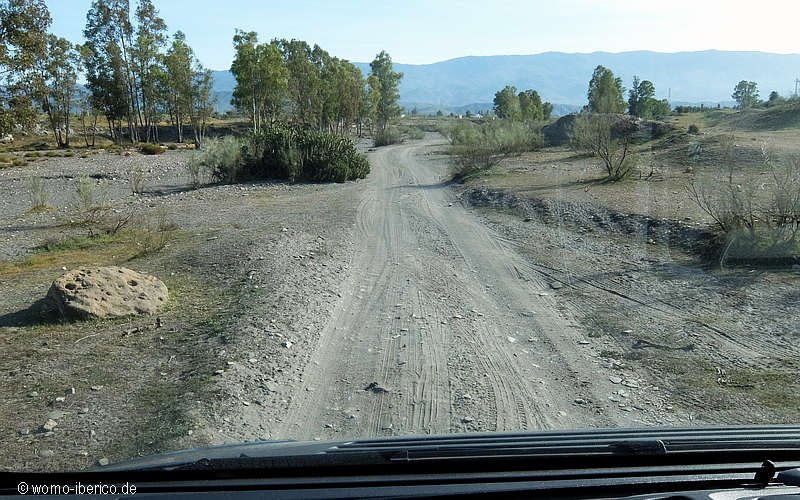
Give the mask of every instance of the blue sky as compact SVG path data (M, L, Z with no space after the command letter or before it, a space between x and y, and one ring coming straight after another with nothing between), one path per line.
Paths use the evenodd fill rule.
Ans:
M331 54L353 61L369 61L382 49L388 50L395 62L421 64L467 55L527 54L549 51L574 52L648 50L667 52L687 50L757 50L782 53L800 53L800 43L795 26L800 9L797 1L684 0L654 1L569 0L531 1L505 0L409 0L331 1L309 0L154 0L171 32L183 30L203 65L213 69L228 69L233 53L231 41L235 27L258 32L262 40L274 38L296 38L319 44ZM92 0L47 0L53 19L52 31L73 41L81 41L85 17ZM138 0L130 0L133 8Z

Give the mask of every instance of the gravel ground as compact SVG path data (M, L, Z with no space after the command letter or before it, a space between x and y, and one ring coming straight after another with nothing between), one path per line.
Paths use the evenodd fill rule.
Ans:
M779 422L797 421L799 408L797 334L798 300L796 274L736 268L720 271L703 265L691 252L690 233L664 237L677 227L591 205L554 205L469 186L450 186L439 139L430 135L424 141L371 151L373 173L365 181L326 185L249 184L188 189L181 151L155 157L108 154L38 161L26 167L0 170L0 195L6 202L0 216L0 288L12 292L0 294L0 469L33 471L79 468L170 450L254 439L328 439L415 434L578 427ZM122 265L163 278L170 289L171 301L158 317L63 324L41 313L40 301L53 279L68 268L87 263ZM128 240L35 255L34 247L50 239L85 234L86 229L69 226L73 178L92 175L121 213L166 213L177 229L164 250L146 255L132 253ZM33 175L45 178L55 210L30 214L24 179ZM152 170L145 193L133 196L124 173L135 166Z

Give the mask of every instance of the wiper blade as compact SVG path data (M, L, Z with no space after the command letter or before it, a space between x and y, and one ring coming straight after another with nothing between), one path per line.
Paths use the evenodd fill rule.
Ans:
M734 454L760 463L764 460L800 460L800 426L765 426L758 427L638 429L624 429L503 434L452 435L443 436L387 438L330 443L254 443L168 454L169 460L161 461L156 457L118 464L105 470L123 470L127 467L138 468L198 469L262 467L287 469L306 466L325 467L380 466L391 464L458 461L462 463L480 465L484 460L548 465L554 467L579 461L586 466L608 459L620 463L632 457L645 458L666 463L700 463L705 459L727 461Z

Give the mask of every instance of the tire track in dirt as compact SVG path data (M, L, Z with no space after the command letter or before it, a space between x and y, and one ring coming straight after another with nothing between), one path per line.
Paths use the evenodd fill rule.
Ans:
M584 333L576 329L573 320L562 317L544 279L522 279L518 270L525 260L458 204L441 180L447 169L443 161L428 162L421 153L436 143L426 142L382 148L371 155L372 173L365 186L354 222L357 230L357 249L350 266L351 274L343 279L340 298L302 377L309 390L293 393L283 427L272 436L299 439L342 439L385 435L441 433L471 431L497 431L614 425L615 419L588 406L576 408L572 400L580 396L602 402L609 385L597 380L588 356L575 347ZM535 336L537 343L525 342Z

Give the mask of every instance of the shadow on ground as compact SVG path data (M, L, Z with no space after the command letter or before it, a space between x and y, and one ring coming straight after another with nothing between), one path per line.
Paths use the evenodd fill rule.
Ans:
M0 315L0 327L27 327L58 323L59 321L58 315L47 299L43 298L36 301L29 307L15 312Z

